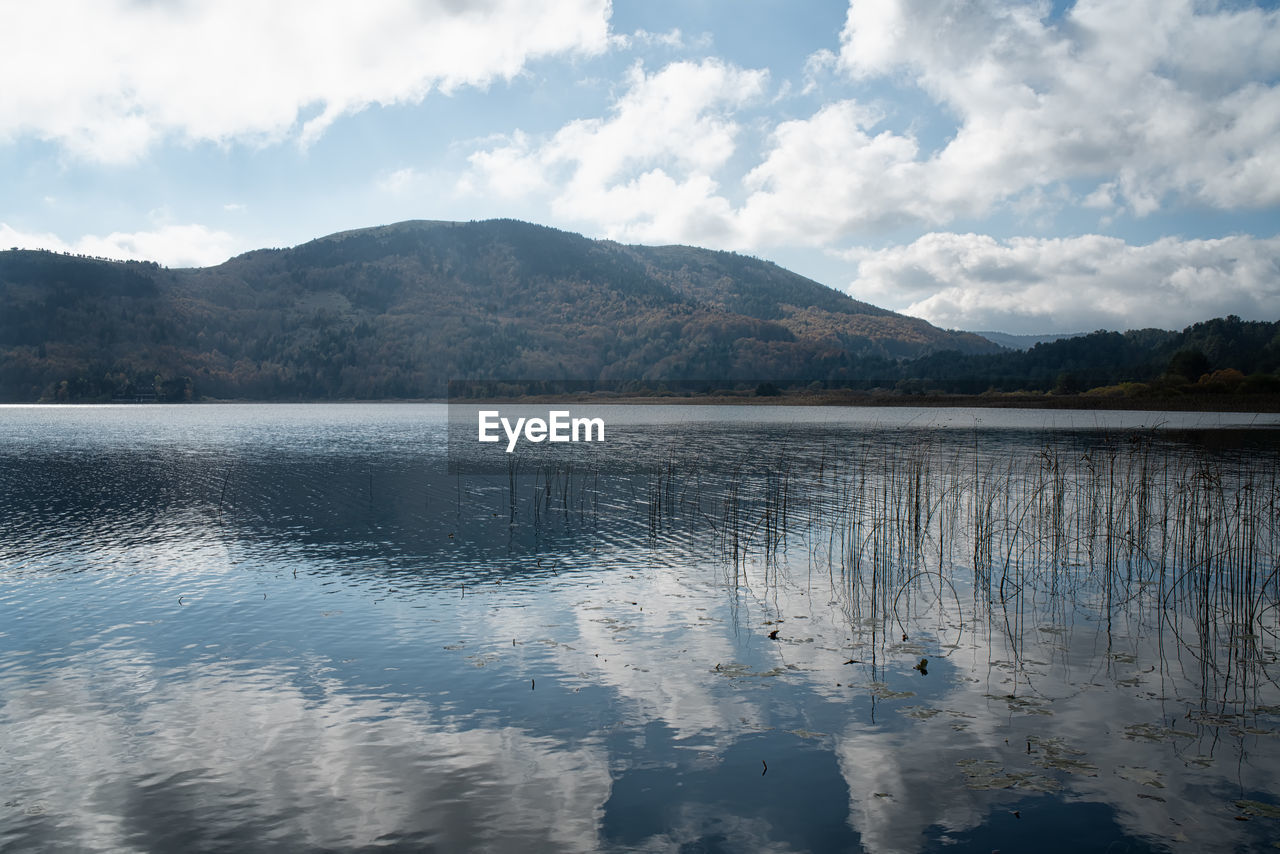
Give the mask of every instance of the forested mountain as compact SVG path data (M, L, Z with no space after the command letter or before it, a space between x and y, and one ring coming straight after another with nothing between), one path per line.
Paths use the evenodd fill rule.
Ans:
M1179 332L1151 329L1134 330L1123 333L1103 331L1036 345L1029 350L988 355L930 354L903 366L899 378L923 388L959 393L980 393L984 391L1058 391L1066 394L1089 390L1126 395L1188 391L1280 391L1280 381L1274 376L1280 369L1280 322L1248 322L1232 316L1195 324ZM1148 388L1122 388L1124 384L1146 384Z
M1047 343L1067 338L1078 337L1086 333L1054 334L1013 334L995 331L975 331L975 333L1003 347L1014 350L1026 350L1040 343Z
M627 246L510 220L463 223L416 221L335 234L290 249L253 251L211 268L170 270L153 265L20 250L0 252L0 399L102 399L148 393L154 385L159 396L270 399L439 397L450 379L785 379L836 381L853 377L862 359L890 362L945 349L973 353L999 349L976 335L952 332L866 304L765 261L729 253L678 246Z
M147 262L120 262L40 251L0 251L0 401L235 398L264 400L421 398L444 396L449 380L535 380L768 382L774 387L883 389L897 392L1080 391L1105 387L1103 394L1168 394L1191 390L1275 390L1280 362L1280 324L1224 318L1173 331L1101 332L1036 345L1023 353L1004 350L974 334L952 332L863 303L763 260L684 246L628 246L510 220L464 223L415 221L336 234L289 249L259 249L210 268L169 270Z

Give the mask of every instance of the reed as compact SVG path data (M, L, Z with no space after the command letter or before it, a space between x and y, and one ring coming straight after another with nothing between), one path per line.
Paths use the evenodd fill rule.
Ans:
M655 547L676 536L724 561L731 586L778 583L789 566L799 563L825 573L832 589L861 611L890 615L905 589L928 584L936 596L950 596L960 582L971 591L973 609L1014 607L1027 595L1096 596L1117 605L1152 587L1168 612L1195 616L1198 635L1211 644L1280 633L1280 484L1275 457L1201 453L1142 435L1116 435L1084 440L1067 438L1031 446L1007 442L889 441L872 437L845 447L780 448L768 459L743 459L716 472L669 454L643 473L601 478L600 471L556 462L525 471L514 461L508 473L508 512L514 524L527 511L535 528L594 521L605 500L613 513L621 506L643 506L645 534ZM616 497L620 477L626 498ZM517 499L526 481L532 491Z
M901 626L904 603L933 600L935 610L961 598L955 586L962 581L973 592L969 610L978 616L1000 612L1016 641L1034 601L1094 602L1107 615L1154 591L1154 609L1182 646L1204 663L1206 684L1240 684L1230 673L1257 672L1262 653L1280 640L1280 481L1274 456L1210 455L1162 444L1147 436L1108 436L1097 442L1061 441L1030 449L987 450L950 444L884 444L856 447L843 457L824 454L815 468L805 469L792 460L779 460L764 470L737 469L727 478L723 509L713 529L737 585L753 577L767 583L789 562L827 570L832 591L842 596L852 617L876 623L883 638L895 621Z

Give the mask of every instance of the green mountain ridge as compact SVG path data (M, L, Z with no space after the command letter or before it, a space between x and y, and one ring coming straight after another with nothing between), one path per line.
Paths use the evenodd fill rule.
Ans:
M512 220L476 222L411 221L332 234L288 249L257 249L208 268L166 269L152 262L121 262L35 250L0 251L0 401L222 398L272 400L443 398L450 380L578 380L649 384L689 379L720 387L759 382L767 388L844 388L919 393L1043 392L1165 396L1193 391L1278 391L1280 324L1220 317L1181 330L1101 331L1009 351L973 333L949 331L865 303L759 258L684 246L630 246Z
M442 396L450 379L748 380L755 378L833 382L852 379L867 360L889 364L943 350L977 354L999 349L980 336L944 330L857 300L771 263L736 254L682 246L627 246L509 219L467 223L416 221L336 233L287 249L253 250L214 267L170 270L148 262L118 262L30 250L0 252L0 400L102 399L139 394L154 384L160 396L264 399L413 398Z
M1015 334L996 331L978 330L973 330L975 334L979 335L1003 347L1014 350L1027 350L1039 343L1049 343L1059 340L1080 337L1088 333L1082 332L1064 333L1024 334Z
M926 355L903 366L904 382L917 384L925 390L940 390L952 393L979 394L984 392L1047 391L1069 394L1093 390L1095 394L1118 397L1176 396L1188 393L1280 393L1280 322L1244 321L1236 315L1204 321L1177 331L1150 328L1118 332L1101 330L1085 335L1039 343L1027 350L984 355L952 353Z

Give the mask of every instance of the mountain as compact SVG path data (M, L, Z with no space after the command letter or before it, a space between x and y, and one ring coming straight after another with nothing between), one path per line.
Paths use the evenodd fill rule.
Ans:
M1014 350L1027 350L1037 344L1054 342L1060 340L1083 336L1086 333L1032 334L1013 334L995 331L977 331L973 334L978 335L1003 347Z
M214 267L170 270L149 262L122 262L25 249L0 253L0 400L97 400L156 393L162 400L198 397L265 399L403 398L442 396L450 379L733 380L758 379L839 382L873 371L888 375L900 361L943 351L979 354L999 349L978 335L948 331L856 300L769 262L745 256L684 246L629 246L511 220L468 222L413 221L334 234L291 248L252 251Z
M1080 392L1092 389L1110 396L1176 396L1188 393L1280 393L1280 322L1248 321L1230 315L1194 324L1179 332L1156 329L1131 330L1123 333L1101 330L1086 335L1037 344L1027 350L984 355L952 353L929 354L900 366L902 378L918 389L963 393L1034 391Z

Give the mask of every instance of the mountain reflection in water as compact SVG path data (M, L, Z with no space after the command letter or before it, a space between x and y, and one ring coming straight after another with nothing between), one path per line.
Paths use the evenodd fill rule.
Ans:
M899 413L670 407L644 413L653 463L616 471L521 460L505 475L450 475L444 468L443 407L405 406L0 408L0 847L4 850L465 850L930 850L1245 849L1280 840L1280 689L1276 685L1280 443L1275 429L1150 429L1163 418L1142 412L1097 429L1036 425L1034 416L946 412L943 426Z

